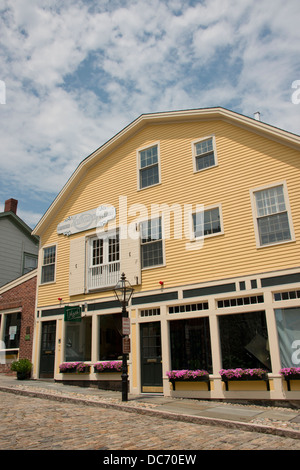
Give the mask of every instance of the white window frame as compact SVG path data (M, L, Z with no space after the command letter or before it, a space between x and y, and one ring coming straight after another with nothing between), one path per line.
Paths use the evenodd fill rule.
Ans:
M193 214L197 213L197 211L194 211L191 215L191 241L195 241L208 238L224 235L223 215L222 214L222 205L220 204L214 204L216 205L204 206L203 208L203 212L207 212L216 209L220 210L219 211L220 222L221 230L218 232L197 237L196 238L195 234L193 219Z
M161 175L160 154L160 143L158 140L157 142L153 142L153 143L146 146L140 148L136 150L137 166L137 187L138 191L145 190L147 189L158 185L161 184ZM144 169L148 167L142 168L140 163L141 161L140 154L141 152L151 148L153 147L157 147L158 163L157 161L158 171L158 182L144 187L141 187L141 180L140 176L143 169Z
M40 285L46 285L51 284L56 282L56 274L58 250L57 249L57 244L53 243L55 244L51 244L43 246L41 252L41 261L40 280ZM54 273L54 279L50 281L43 282L43 267L45 266L49 266L49 264L47 265L44 264L44 251L49 248L52 248L50 247L55 247L55 254Z
M5 347L6 345L4 341L5 333L6 321L6 317L9 315L14 314L21 313L21 324L20 329L22 325L22 309L20 308L15 308L13 309L9 309L1 311L0 316L0 321L1 319L0 326L0 351L3 352L15 351L19 351L20 347L21 337L21 335L19 341L19 346L16 348L7 348Z
M251 200L252 210L254 225L254 229L256 241L256 248L263 248L294 242L295 240L294 228L293 227L291 210L290 206L286 180L274 183L272 183L258 187L250 190L250 196ZM274 213L273 215L279 214L285 212L287 213L290 233L291 238L287 240L278 241L265 244L262 245L260 241L260 236L258 224L258 220L260 217L258 214L256 202L255 193L274 188L278 187L283 186L283 192L285 204L285 211Z
M218 166L217 152L215 139L215 135L208 135L210 136L203 137L192 141L191 145L192 145L193 166L193 172L196 173L200 173L202 172ZM197 156L196 150L196 146L197 144L208 140L212 140L212 144L214 155L214 165L211 165L201 169L197 169L197 158L201 156L205 157L209 152L198 155Z
M109 231L101 233L96 236L94 235L87 238L88 242L88 247L87 278L87 290L89 291L102 289L106 289L109 287L115 286L118 282L121 268L121 240L119 230L114 229ZM96 268L102 266L102 267L112 265L115 263L119 263L119 270L114 272L118 273L115 278L112 274L112 281L102 285L93 287L91 282L90 273L91 268ZM112 238L117 235L119 236L119 259L113 262L109 262L109 246L108 239ZM98 265L93 265L93 241L97 240L102 238L103 242L103 262Z
M158 215L140 220L140 224L139 228L140 232L140 251L141 267L142 271L152 269L163 267L166 265L165 258L165 238L164 223L164 219L163 214L158 214ZM156 265L144 267L142 265L143 258L142 253L142 245L143 247L142 238L142 233L141 224L148 221L157 219L158 218L162 219L161 220L161 225L162 239L161 237L162 245L162 263Z

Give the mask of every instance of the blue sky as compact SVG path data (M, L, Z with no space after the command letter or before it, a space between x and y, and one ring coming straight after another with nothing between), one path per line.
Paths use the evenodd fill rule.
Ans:
M291 85L300 78L300 30L299 26L300 0L192 0L98 0L0 0L0 80L5 83L5 103L0 103L0 212L9 197L19 199L18 214L29 226L34 227L78 165L82 160L141 114L153 112L221 106L251 117L260 110L262 121L300 135L300 104L292 98L297 90Z

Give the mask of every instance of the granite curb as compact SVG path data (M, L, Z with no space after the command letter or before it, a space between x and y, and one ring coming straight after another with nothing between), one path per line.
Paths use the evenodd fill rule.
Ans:
M72 402L89 406L107 408L111 408L126 412L159 417L165 419L192 423L202 425L207 425L222 426L231 429L239 429L245 431L269 434L295 439L300 439L300 431L290 429L286 429L274 426L269 426L252 423L243 422L218 418L213 418L201 416L194 416L180 412L163 411L156 409L150 409L141 403L137 406L132 406L129 401L125 404L111 403L104 400L98 400L87 398L79 398L65 394L48 393L47 391L27 390L6 386L0 386L0 391L13 394L31 397L62 402Z

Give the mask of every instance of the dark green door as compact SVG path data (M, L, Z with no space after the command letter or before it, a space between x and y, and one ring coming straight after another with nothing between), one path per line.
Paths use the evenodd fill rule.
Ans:
M40 362L40 378L53 378L54 376L55 349L56 327L56 321L50 321L48 322L43 322L42 325L41 351Z
M140 325L141 339L141 384L142 392L163 392L162 371L162 362L161 339L161 329L160 322L152 322L150 323L145 323Z

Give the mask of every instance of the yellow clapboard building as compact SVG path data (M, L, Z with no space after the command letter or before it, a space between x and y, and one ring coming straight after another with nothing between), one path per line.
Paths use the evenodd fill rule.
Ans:
M114 295L114 288L123 272L135 291L127 308L130 321L130 350L128 360L130 393L159 393L181 397L283 400L299 398L299 380L286 381L279 371L284 368L298 367L300 360L300 157L300 137L262 122L222 108L209 108L142 115L81 162L32 233L40 237L37 302L33 363L35 378L51 377L58 381L87 382L92 386L120 388L120 372L103 369L103 365L115 367L123 352L121 307ZM219 372L225 369L264 369L264 380L225 380ZM208 382L194 379L170 381L168 371L207 370ZM75 363L80 363L85 370L75 374Z

